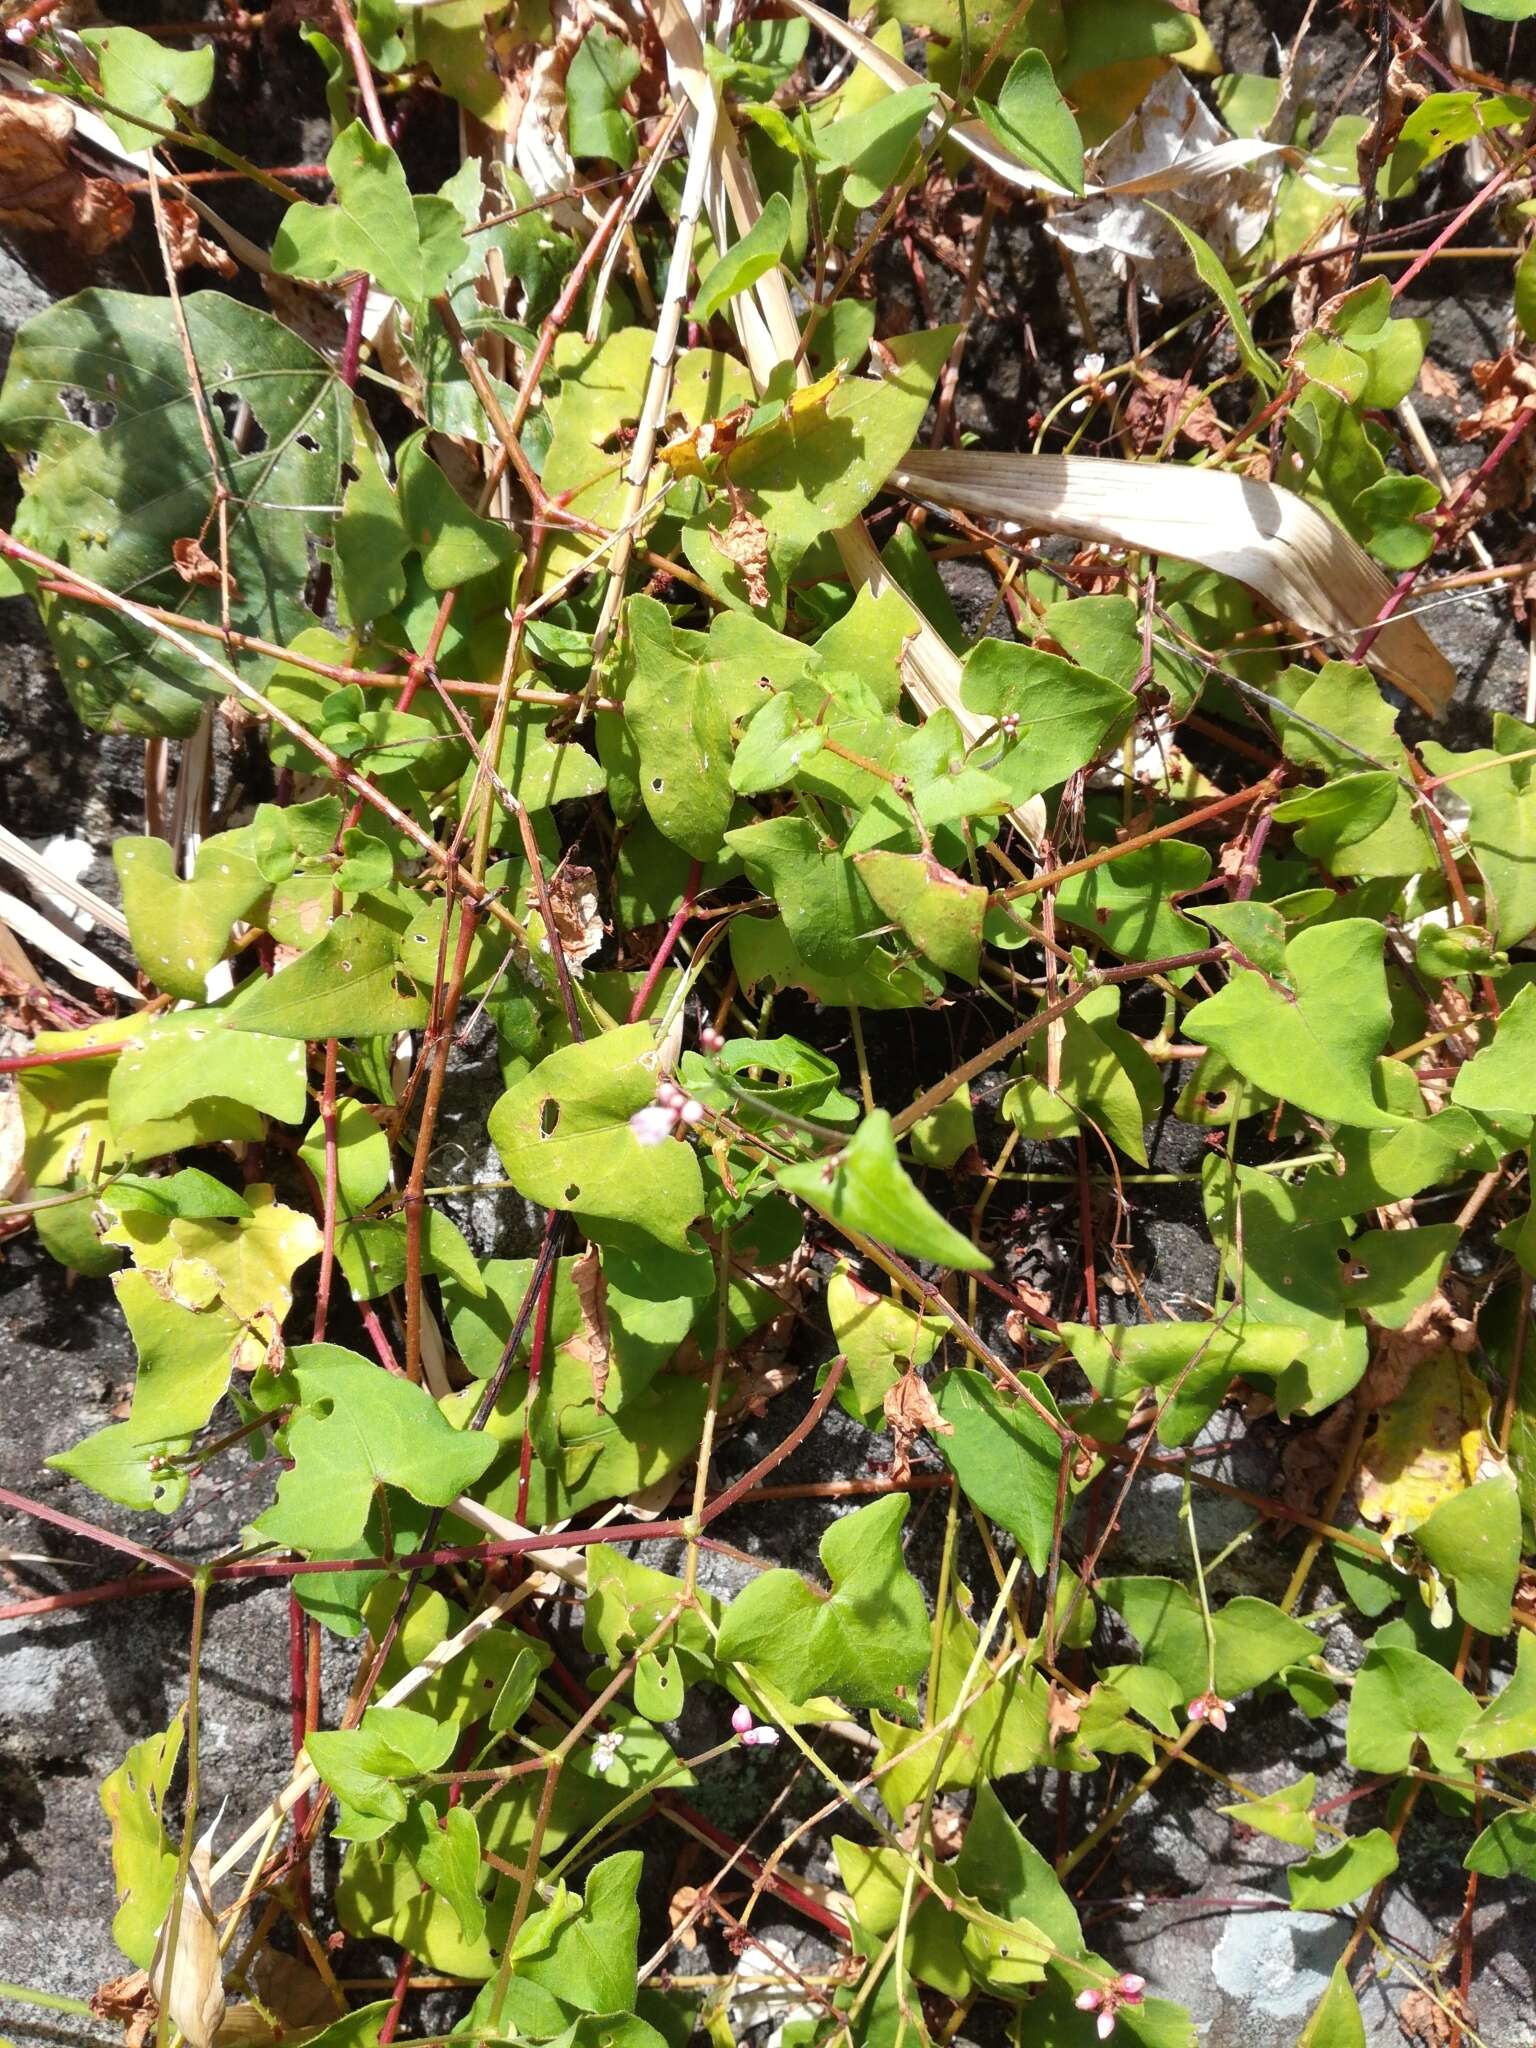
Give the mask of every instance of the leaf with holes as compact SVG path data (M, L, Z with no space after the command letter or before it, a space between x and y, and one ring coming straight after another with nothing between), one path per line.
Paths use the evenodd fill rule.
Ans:
M705 1204L698 1160L690 1144L667 1138L647 1146L631 1126L631 1119L653 1101L661 1071L651 1027L638 1023L553 1052L493 1106L488 1121L489 1134L515 1187L531 1201L572 1212L581 1228L600 1242L641 1247L649 1240L688 1250L687 1230Z
M19 333L0 399L0 443L27 458L15 536L134 601L214 623L220 619L220 591L180 577L172 559L175 541L207 531L207 547L217 555L214 491L193 392L168 301L92 288L37 315ZM219 294L198 291L183 303L228 507L230 624L238 631L284 645L314 619L304 600L312 542L327 542L351 443L349 396L323 357L275 318ZM153 630L112 611L47 595L39 600L62 675L77 713L94 729L184 736L227 685ZM249 654L240 660L243 677L260 685L272 664Z
M159 837L119 838L112 850L135 954L148 978L166 993L195 1002L204 1001L208 972L226 955L234 923L248 917L266 892L267 883L255 861L230 843L233 835L221 834L203 842L197 851L192 878L184 880L177 876L173 848Z
M257 978L246 984L226 1014L234 1030L291 1039L372 1038L415 1029L426 1021L429 1001L400 964L395 935L382 921L360 908L337 917L316 944L269 979Z

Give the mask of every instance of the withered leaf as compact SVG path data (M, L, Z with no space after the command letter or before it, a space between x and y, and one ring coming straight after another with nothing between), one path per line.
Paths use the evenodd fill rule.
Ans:
M73 161L69 149L75 126L73 111L59 99L0 89L0 229L64 234L85 255L97 255L131 231L135 213L130 195L111 179L87 176Z

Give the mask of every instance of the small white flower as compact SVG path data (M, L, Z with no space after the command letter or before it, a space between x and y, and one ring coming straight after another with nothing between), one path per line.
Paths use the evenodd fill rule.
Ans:
M1193 1722L1208 1722L1223 1733L1227 1727L1227 1716L1235 1710L1235 1703L1222 1698L1214 1692L1207 1692L1190 1701L1187 1708L1188 1719Z
M1091 351L1085 354L1076 371L1077 382L1092 381L1101 376L1106 366L1107 357L1101 351Z
M654 1147L665 1143L672 1135L676 1121L676 1113L671 1109L658 1101L647 1105L629 1118L629 1127L637 1142L646 1147Z
M592 1766L600 1773L605 1773L611 1768L617 1757L622 1744L622 1734L616 1730L600 1732L593 1743Z

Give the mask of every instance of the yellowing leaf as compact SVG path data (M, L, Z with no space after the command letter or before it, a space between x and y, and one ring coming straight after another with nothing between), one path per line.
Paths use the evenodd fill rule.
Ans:
M1417 1366L1404 1392L1383 1409L1361 1452L1359 1503L1364 1518L1381 1525L1387 1542L1427 1520L1442 1503L1476 1483L1487 1455L1485 1436L1490 1396L1461 1356L1446 1349Z

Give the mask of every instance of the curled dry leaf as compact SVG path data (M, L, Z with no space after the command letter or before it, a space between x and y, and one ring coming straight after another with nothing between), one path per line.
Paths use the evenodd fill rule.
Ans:
M225 2011L218 1924L211 1897L211 1853L214 1828L209 1828L189 1856L181 1912L177 1923L174 1955L170 1959L169 1988L165 1985L167 1944L175 1915L173 1906L161 1931L149 1984L156 1995L164 1999L189 2048L211 2048Z
M165 217L167 250L173 267L178 273L193 268L206 269L226 278L234 278L238 266L227 250L203 234L198 214L186 201L167 194L162 203Z
M1217 414L1211 400L1186 378L1173 378L1153 370L1142 371L1126 399L1122 419L1133 450L1140 456L1158 454L1177 437L1217 454L1226 446L1231 434ZM1244 473L1268 476L1268 454L1261 448L1251 449L1245 461L1260 467L1245 467Z
M1375 620L1392 592L1387 577L1349 536L1293 492L1235 474L1168 463L1138 463L1088 456L995 454L964 450L913 453L893 472L890 483L912 495L985 518L1010 518L1025 527L1185 559L1244 583L1307 634L1338 645L1346 652ZM1456 673L1416 618L1397 616L1381 627L1367 658L1427 712L1439 716L1453 692Z
M769 555L767 530L763 522L752 514L743 502L736 502L727 526L722 530L710 529L710 538L714 547L741 572L746 585L749 602L754 606L766 606L770 600L766 577Z
M90 1996L89 2003L92 2013L106 2022L119 2025L124 2029L124 2048L144 2048L153 2037L160 2009L151 1987L148 1973L140 1969L103 1983Z
M0 227L13 231L61 233L85 255L96 256L126 235L134 223L132 198L114 180L87 176L71 159L70 145L75 129L75 116L61 99L0 89Z
M558 939L568 965L578 976L584 964L602 946L605 930L600 914L593 869L573 863L564 863L548 882L549 906ZM530 896L530 907L539 908L536 896Z
M892 1476L899 1482L910 1476L912 1448L920 1434L953 1435L953 1425L943 1420L927 1385L918 1373L910 1369L886 1391L882 1403L884 1416L891 1429L893 1443Z
M217 589L224 580L219 564L207 551L199 539L187 537L174 540L172 547L173 562L177 573L184 582L202 588ZM228 590L231 601L238 601L240 593L234 580L232 576L228 580Z
M571 1277L582 1312L582 1328L567 1342L566 1349L587 1363L591 1372L595 1407L601 1414L611 1361L611 1335L606 1298L606 1282L595 1242L573 1261Z

